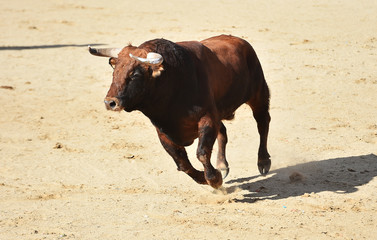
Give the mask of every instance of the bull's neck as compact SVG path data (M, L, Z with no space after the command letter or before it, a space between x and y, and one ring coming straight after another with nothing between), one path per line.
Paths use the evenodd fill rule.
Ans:
M137 110L139 110L153 122L156 121L158 122L168 117L173 113L169 110L175 111L170 107L172 99L175 99L171 96L164 95L160 94L162 95L150 96L146 99L145 98L144 104Z

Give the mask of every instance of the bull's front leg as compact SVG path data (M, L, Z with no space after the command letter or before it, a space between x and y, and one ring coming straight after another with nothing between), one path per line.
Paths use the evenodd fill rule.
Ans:
M226 149L226 145L228 140L227 136L226 129L225 125L221 122L219 123L221 124L220 127L219 132L217 136L218 146L217 166L217 169L221 170L222 175L223 179L225 179L229 173L229 165L226 159L225 153Z
M156 127L160 141L164 148L168 153L174 160L177 166L177 170L185 172L188 175L199 184L207 184L207 182L204 176L204 172L196 170L191 164L187 156L187 154L185 148L181 146L179 146L174 143L163 133L157 128Z
M219 125L208 114L201 118L198 125L199 137L199 141L197 151L197 156L199 160L204 166L204 173L205 179L209 185L216 189L222 186L222 176L220 172L212 166L210 161L211 157L212 149L217 136Z

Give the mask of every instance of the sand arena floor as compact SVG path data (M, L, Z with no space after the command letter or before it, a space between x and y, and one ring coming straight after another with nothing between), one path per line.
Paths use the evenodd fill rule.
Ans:
M0 239L286 239L374 239L377 234L377 5L373 0L351 1L296 0L282 1L213 1L65 1L19 0L2 3L0 10ZM85 46L121 47L131 43L138 45L147 40L162 37L173 41L200 40L219 34L230 34L242 37L251 43L259 56L272 94L269 148L273 161L270 174L265 177L260 176L256 164L259 137L252 114L247 106L241 106L233 121L226 121L229 137L227 153L231 171L224 185L226 192L213 192L209 187L196 185L187 175L177 171L173 161L160 145L154 127L140 112L116 113L106 111L102 103L111 82L112 71L105 58L92 57ZM201 168L195 157L196 143L187 149L192 163Z

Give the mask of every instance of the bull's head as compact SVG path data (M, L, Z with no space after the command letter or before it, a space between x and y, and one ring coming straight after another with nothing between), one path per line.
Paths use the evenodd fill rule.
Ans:
M107 48L97 49L89 47L89 52L94 55L98 56L109 57L109 63L114 70L113 75L113 80L104 102L108 110L119 111L123 110L130 111L140 108L144 98L146 97L155 78L159 77L163 69L162 65L163 57L157 53L151 52L131 46L126 47L122 49L114 48Z

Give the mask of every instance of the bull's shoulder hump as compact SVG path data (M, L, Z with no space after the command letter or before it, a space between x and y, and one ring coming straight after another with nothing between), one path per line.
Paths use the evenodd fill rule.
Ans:
M187 49L187 50L196 51L200 49L206 48L201 42L195 41L181 41L183 42L179 42L175 43L177 44Z

